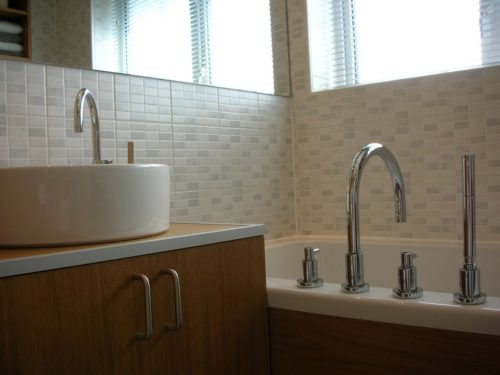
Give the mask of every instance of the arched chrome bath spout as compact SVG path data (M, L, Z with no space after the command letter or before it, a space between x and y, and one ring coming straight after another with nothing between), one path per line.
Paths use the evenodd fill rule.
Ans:
M404 184L402 174L396 159L388 148L378 143L374 143L364 146L354 158L349 171L347 186L347 222L348 252L346 255L346 283L342 284L343 291L352 293L367 292L370 286L364 281L363 258L363 254L360 250L359 201L359 190L362 173L365 166L368 161L372 156L376 155L380 156L386 165L389 171L394 192L395 212L396 222L406 222L406 205Z

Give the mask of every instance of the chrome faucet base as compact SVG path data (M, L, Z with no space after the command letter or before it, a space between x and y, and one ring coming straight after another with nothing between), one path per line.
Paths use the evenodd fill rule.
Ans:
M486 295L485 293L481 293L477 296L469 297L462 295L458 292L457 292L455 293L454 294L454 302L458 304L471 305L477 305L482 304L486 302Z
M321 279L317 279L313 281L306 281L303 279L298 279L297 282L297 287L302 288L317 288L323 286L323 280Z
M423 293L423 289L419 287L414 290L408 291L397 288L393 288L393 296L394 298L405 299L414 299L422 297Z
M486 294L480 291L480 269L474 264L464 264L459 271L459 292L454 293L454 302L460 304L465 304L474 305L481 304L486 302Z
M365 282L360 285L350 285L346 283L342 283L342 292L347 293L364 293L369 291L369 284Z
M363 252L358 252L356 253L346 253L346 282L342 284L342 288L343 292L350 293L363 293L369 291L369 284L364 281L364 269Z

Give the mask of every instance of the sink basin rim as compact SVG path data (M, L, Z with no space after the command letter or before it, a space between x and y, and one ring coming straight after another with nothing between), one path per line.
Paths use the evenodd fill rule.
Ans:
M114 164L109 165L60 165L0 168L0 209L4 214L0 216L0 247L25 247L58 246L107 242L152 236L168 230L170 220L170 173L169 166L164 164Z

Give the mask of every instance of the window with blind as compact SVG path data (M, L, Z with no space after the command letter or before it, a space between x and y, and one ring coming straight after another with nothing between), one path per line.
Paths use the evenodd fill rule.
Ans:
M311 75L311 91L319 91L352 85L393 80L458 70L500 63L500 0L307 0L309 39L309 51Z
M147 76L268 93L274 93L273 59L272 50L271 25L269 0L93 0L94 54L93 65L96 69L118 71L131 74Z

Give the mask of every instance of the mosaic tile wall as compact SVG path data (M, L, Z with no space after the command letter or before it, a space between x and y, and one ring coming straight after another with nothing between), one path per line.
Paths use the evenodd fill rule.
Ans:
M500 67L496 67L341 89L318 93L310 93L308 71L307 32L305 0L289 0L290 53L293 97L294 141L298 228L298 234L346 235L345 201L346 177L352 159L363 145L374 141L387 145L398 159L407 187L408 223L395 225L390 180L383 163L379 158L371 159L363 174L360 196L361 233L365 236L461 239L462 233L461 154L476 153L476 182L477 232L478 240L500 240Z
M294 189L292 155L292 133L289 98L201 86L133 76L0 60L0 167L57 164L90 164L92 159L91 129L88 122L84 124L84 134L73 131L73 110L75 94L82 86L91 89L96 96L100 118L102 155L119 163L127 163L127 141L134 141L137 163L166 163L172 167L172 219L176 221L253 223L266 223L269 238L291 235L295 233Z

